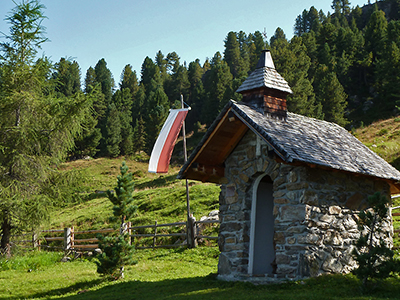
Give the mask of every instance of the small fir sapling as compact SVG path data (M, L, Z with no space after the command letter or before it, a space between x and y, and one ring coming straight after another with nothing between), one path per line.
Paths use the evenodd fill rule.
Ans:
M360 233L360 237L355 244L355 249L352 251L359 268L354 269L353 273L361 280L364 287L372 280L379 279L383 279L389 277L392 273L397 271L397 264L393 257L394 253L388 246L386 238L389 232L384 230L385 222L388 222L389 202L386 196L383 196L378 192L371 196L368 197L368 203L371 209L363 210L359 213L359 218L357 222Z
M103 251L97 263L97 272L113 279L124 278L124 265L136 264L136 262L133 257L134 246L129 244L126 232L126 219L130 218L136 212L137 206L133 204L133 198L132 194L134 189L134 183L132 177L132 173L128 173L128 168L125 162L123 162L121 168L121 175L118 176L118 182L114 193L107 191L107 195L110 201L114 204L113 209L113 216L110 220L115 221L120 220L120 236L115 236L105 237L101 235L98 235L99 241L99 248Z

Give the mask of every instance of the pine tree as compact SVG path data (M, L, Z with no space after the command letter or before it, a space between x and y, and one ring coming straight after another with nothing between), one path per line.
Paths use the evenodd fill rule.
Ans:
M287 42L286 36L283 30L279 27L278 27L275 32L273 36L271 37L270 42L271 48L273 47L277 48L278 46L277 47L278 42L280 44L286 45L288 41Z
M104 58L102 58L102 59L98 61L94 69L95 73L95 78L96 82L100 84L102 93L105 97L105 101L106 105L110 104L113 92L114 84L114 79L113 79L111 71L107 68L107 64Z
M238 78L242 76L247 76L247 72L243 58L242 59L241 54L240 45L237 36L235 32L229 32L225 41L224 60L228 65L230 67L230 71L234 78Z
M167 72L170 74L176 73L178 68L180 65L180 58L176 52L170 52L172 53L168 53L166 57L166 62Z
M121 141L119 145L120 153L123 155L129 155L133 154L133 139L132 116L132 111L133 103L131 94L129 88L124 88L124 89L116 91L113 96L113 105L114 103L118 112L121 129Z
M197 122L201 120L201 112L203 108L204 102L205 93L204 86L202 80L204 73L203 68L201 67L199 59L196 59L196 61L190 63L188 70L188 79L190 83L188 99L184 100L192 107L191 113L187 115L186 122L186 127L189 131L193 129L193 125Z
M91 67L90 66L86 73L85 82L85 88L84 90L86 94L89 94L96 86L96 75L95 70Z
M115 104L111 103L108 107L106 116L106 120L103 137L105 145L105 150L102 154L109 157L117 157L120 153L120 145L122 141L122 135L121 133L122 129L120 117L120 113L117 109Z
M228 64L222 60L221 54L218 51L214 56L211 62L211 69L205 74L204 85L205 91L207 92L206 103L203 108L202 114L204 122L209 125L213 121L220 111L231 98L233 93L232 88L232 83L233 77L230 71Z
M136 119L135 124L133 131L133 153L136 153L145 150L146 140L145 125L142 117L138 118L140 119Z
M143 86L145 89L147 97L148 96L152 89L152 81L154 81L159 84L161 83L160 76L160 72L158 66L147 56L144 60L144 61L141 68L141 80L140 82Z
M79 64L75 61L72 62L62 57L59 62L55 66L56 70L52 77L56 79L56 91L66 96L66 97L70 97L77 93L81 91L80 72Z
M303 35L305 33L309 31L309 28L307 28L307 14L308 14L307 10L304 9L301 15L298 15L295 20L294 30L294 34L299 37Z
M332 3L331 7L335 10L335 14L337 14L348 15L350 12L350 4L349 0L333 0Z
M387 41L388 45L386 46L391 46L391 42L395 42L398 47L400 47L400 21L398 20L393 20L388 23L387 32Z
M387 37L387 27L388 25L387 20L383 11L376 9L371 16L367 25L365 29L365 45L366 51L372 53L373 57L373 62L380 58L383 53Z
M163 89L161 85L158 85L153 81L154 86L147 99L146 107L145 124L146 128L145 129L147 139L146 142L146 153L150 154L154 144L163 125L168 115L169 109L170 107L169 100Z
M163 83L167 80L168 76L167 71L167 59L166 59L161 51L158 51L155 58L155 63L158 67L160 74L162 84Z
M123 162L121 168L121 175L118 176L118 183L113 192L107 191L108 199L113 203L113 216L110 221L121 221L120 227L121 231L119 236L115 237L105 237L101 235L98 235L99 241L99 247L103 252L96 262L97 266L97 272L113 280L121 278L124 278L124 266L134 264L137 262L133 259L134 246L129 244L127 240L129 238L124 230L125 228L126 220L133 216L137 210L137 206L133 204L133 197L134 185L132 173L128 173L128 168L125 162Z
M384 60L380 60L376 65L377 70L376 79L376 84L379 95L378 103L380 116L389 117L396 113L400 104L400 84L399 86L400 78L399 70L400 66L400 50L395 41L389 46L388 46L384 54L385 58Z
M181 65L176 68L176 72L172 73L171 80L170 89L168 95L168 99L169 97L171 106L173 102L180 99L180 94L184 95L185 100L186 99L189 91L190 83L188 78L188 74L187 69L183 66Z
M317 102L322 103L322 111L324 115L324 119L331 122L334 122L344 127L348 122L345 116L345 109L347 105L346 100L347 96L335 73L330 71L328 67L324 65L320 65L318 69L315 77L319 79L314 82L314 85Z
M132 97L132 101L135 101L134 97L139 89L137 76L135 71L132 70L132 66L129 64L125 66L121 76L120 88L121 92L124 89L129 88Z
M101 137L101 133L100 128L96 128L97 122L95 116L89 113L85 116L85 120L82 123L82 132L79 136L75 138L74 143L75 141L75 146L71 152L69 156L73 158L83 158L87 156L92 157L96 156L99 150L98 148L100 141Z
M293 91L293 95L289 95L287 100L288 106L288 110L292 112L312 117L322 118L322 106L316 103L313 87L308 78L308 71L312 62L306 53L307 48L303 45L301 37L293 37L289 44L284 40L274 40L272 51L274 57L274 61L277 71L287 80Z
M248 74L250 70L250 52L249 45L252 43L251 38L248 37L245 32L241 31L238 34L238 39L240 47L240 53L242 61L242 64L243 68L241 72L241 76L247 77Z
M325 45L329 46L330 50L335 48L335 44L337 37L338 31L338 27L336 26L332 23L330 18L327 18L327 19L323 24L320 29L317 36L316 35L317 43L319 46L319 52L323 51Z
M135 100L132 105L132 110L131 108L132 115L133 125L135 120L139 119L140 117L144 117L147 108L146 107L146 95L145 88L143 84L140 84L137 92L135 96Z

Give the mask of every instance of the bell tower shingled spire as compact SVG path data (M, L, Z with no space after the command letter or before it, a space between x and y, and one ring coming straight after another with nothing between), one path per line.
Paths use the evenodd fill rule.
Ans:
M254 107L262 113L281 118L286 118L287 112L286 98L288 94L292 94L292 91L285 79L276 71L271 54L269 50L263 50L261 54L255 70L251 73L238 89L236 92L240 93L244 96L242 101Z

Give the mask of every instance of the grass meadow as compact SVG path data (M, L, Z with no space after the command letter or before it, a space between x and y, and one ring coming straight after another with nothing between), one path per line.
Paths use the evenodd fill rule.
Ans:
M28 253L24 256L17 256L6 262L2 260L0 266L0 299L143 299L230 299L291 299L335 299L339 300L352 299L400 299L400 278L392 278L374 284L369 291L362 291L359 280L351 275L323 276L306 280L268 285L255 285L250 283L221 281L216 278L218 250L216 247L200 247L193 249L177 249L137 250L135 254L138 260L138 264L125 267L125 279L117 281L109 281L104 279L96 273L96 267L93 260L79 259L64 263L60 262L63 253L39 252Z

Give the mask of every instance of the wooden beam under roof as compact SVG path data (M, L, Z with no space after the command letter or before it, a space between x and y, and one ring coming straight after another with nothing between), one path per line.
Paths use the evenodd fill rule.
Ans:
M226 159L234 149L248 129L247 125L245 124L238 118L229 109L222 118L214 130L198 152L196 156L188 167L184 177L189 179L220 183L220 181L224 176L224 163Z

